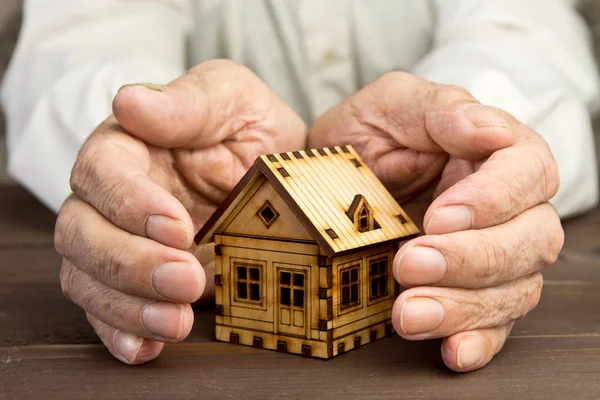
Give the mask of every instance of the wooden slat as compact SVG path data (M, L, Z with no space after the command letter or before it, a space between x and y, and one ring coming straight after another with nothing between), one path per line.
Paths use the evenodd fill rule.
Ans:
M124 399L204 398L211 399L264 399L275 398L298 399L400 399L596 399L600 385L600 338L510 339L503 350L488 367L474 373L460 375L449 372L441 362L439 352L440 341L408 342L397 337L382 340L328 361L310 359L222 343L180 344L167 346L159 359L151 363L135 368L125 366L116 361L100 346L47 346L0 348L0 377L1 397L9 399L39 399L42 393L44 399L78 399L85 398Z

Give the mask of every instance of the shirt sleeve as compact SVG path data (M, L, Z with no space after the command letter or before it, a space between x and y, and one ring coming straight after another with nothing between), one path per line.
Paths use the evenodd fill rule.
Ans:
M79 148L93 129L111 113L112 99L122 84L136 82L166 83L183 73L186 68L185 40L191 26L188 0L26 0L23 12L24 19L19 42L3 83L1 97L7 123L7 138L8 172L9 176L24 186L53 211L57 211L70 193L69 182L70 172Z
M572 216L592 208L598 201L598 178L590 115L598 109L598 77L586 26L577 12L574 1L560 0L436 0L432 2L437 20L433 49L416 67L413 72L436 82L459 85L466 88L483 103L504 109L536 131L547 141L559 165L561 184L558 193L551 201L562 217Z

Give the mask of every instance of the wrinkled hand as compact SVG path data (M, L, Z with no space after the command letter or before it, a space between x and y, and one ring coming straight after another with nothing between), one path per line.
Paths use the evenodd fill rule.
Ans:
M401 285L408 287L395 302L392 314L393 325L400 336L410 340L444 338L441 353L447 366L456 371L474 370L487 364L502 347L516 320L523 317L538 304L543 282L540 270L555 261L562 246L564 237L559 218L548 201L556 193L559 183L557 165L546 143L535 133L506 112L479 104L465 89L435 84L400 72L385 75L331 110L317 121L310 132L309 145L315 147L352 144L395 197L409 210L422 201L429 207L420 214L408 213L418 222L422 216L425 234L404 244L394 259L394 276Z
M113 101L113 114L93 132L80 151L72 172L71 185L74 193L61 208L56 227L55 246L63 258L60 280L65 295L85 310L89 321L110 352L124 363L138 364L156 358L166 342L180 341L189 334L193 321L193 313L190 304L201 296L207 284L206 273L198 261L189 251L195 233L243 175L259 154L296 150L305 146L306 128L300 118L261 81L247 69L231 62L218 60L202 64L165 87L131 86L122 88Z

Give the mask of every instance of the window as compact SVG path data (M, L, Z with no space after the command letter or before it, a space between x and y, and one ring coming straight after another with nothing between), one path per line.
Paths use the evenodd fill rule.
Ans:
M359 214L359 230L360 232L364 232L369 230L369 212L367 208L363 207Z
M388 294L388 266L387 257L370 261L370 270L369 274L370 278L370 298L371 300L387 296Z
M340 287L341 291L341 309L350 308L360 303L359 290L359 265L355 265L345 268L340 271L341 279L341 283Z
M267 229L270 228L279 216L279 214L268 200L259 208L256 214Z
M304 273L291 272L287 271L280 271L280 303L282 306L286 306L298 308L304 308L304 292L305 278Z
M238 300L258 303L261 302L261 265L242 265L238 264L235 266L236 280L236 299Z

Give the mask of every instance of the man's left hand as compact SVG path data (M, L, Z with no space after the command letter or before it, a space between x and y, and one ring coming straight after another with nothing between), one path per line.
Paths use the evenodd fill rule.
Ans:
M564 235L558 215L548 202L558 190L559 181L557 165L548 146L539 135L504 111L482 105L462 88L435 84L405 73L395 72L381 77L329 111L315 123L310 133L309 144L311 148L347 144L353 145L370 167L400 203L409 210L417 202L425 201L428 207L423 215L409 214L416 222L422 218L425 234L404 244L394 259L394 276L401 285L408 288L396 300L392 313L392 321L398 334L409 340L444 338L441 352L446 366L456 371L470 371L486 365L503 346L516 320L522 318L538 304L542 288L542 268L554 262L563 245Z

